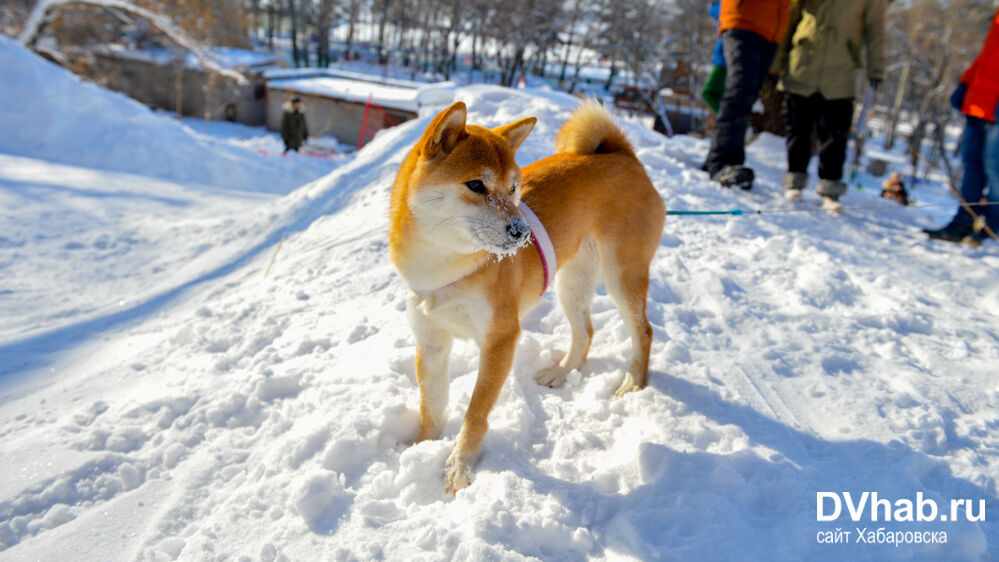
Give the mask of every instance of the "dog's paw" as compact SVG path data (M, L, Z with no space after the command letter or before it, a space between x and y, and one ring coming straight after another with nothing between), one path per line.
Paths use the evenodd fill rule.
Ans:
M615 392L615 397L621 397L631 392L642 390L644 388L644 384L638 384L631 372L625 374L624 379Z
M474 460L458 453L457 449L454 449L446 461L444 474L445 488L445 492L450 495L456 495L457 491L465 488L469 486L473 479Z
M569 370L557 364L556 366L543 370L537 374L534 378L538 384L552 388L561 388L565 383Z

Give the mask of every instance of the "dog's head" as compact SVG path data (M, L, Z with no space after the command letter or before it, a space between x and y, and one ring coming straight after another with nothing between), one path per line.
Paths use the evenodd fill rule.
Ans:
M536 124L536 118L529 117L492 129L466 124L466 105L461 102L457 102L435 117L410 156L417 160L407 181L406 204L422 235L431 242L461 253L471 253L483 250L500 255L513 253L528 240L530 231L519 209L521 172L514 159L515 152Z

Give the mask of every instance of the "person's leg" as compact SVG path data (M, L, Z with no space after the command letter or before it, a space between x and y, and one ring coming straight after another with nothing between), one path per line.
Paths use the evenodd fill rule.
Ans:
M962 158L964 169L960 189L962 199L969 204L976 214L982 214L984 208L978 205L987 183L992 183L987 179L985 159L986 135L985 127L986 122L980 119L969 117L966 121L962 149ZM974 222L974 217L961 205L950 224L970 225Z
M986 217L986 224L995 234L999 236L999 124L993 123L988 123L984 125L985 137L983 156L988 188L987 201L991 204L981 209L980 213Z
M766 80L770 73L770 68L773 62L778 47L776 43L771 43L767 41L762 44L759 48L759 55L757 61L756 83L753 89L753 98L750 105L750 111L746 114L751 113L752 106L760 95Z
M838 181L842 179L848 143L849 132L853 116L853 100L849 98L843 99L827 100L821 98L819 117L816 128L819 140L819 161L818 174L820 179Z
M763 77L759 76L764 57L767 65L771 63L774 48L761 36L748 30L725 30L722 36L723 46L728 67L726 75L724 94L721 99L710 151L703 167L712 176L727 165L740 165L744 163L745 155L744 147L747 118L758 93Z
M983 207L979 204L986 182L986 169L984 156L985 148L985 123L982 119L967 117L964 134L962 152L964 168L960 189L961 198L969 204L977 215L989 207ZM974 218L962 204L950 222L942 228L927 228L923 230L930 238L957 242L972 234Z
M811 137L815 122L815 109L812 99L789 92L785 97L784 110L784 117L788 130L788 134L786 139L788 172L805 174L812 154L812 141Z

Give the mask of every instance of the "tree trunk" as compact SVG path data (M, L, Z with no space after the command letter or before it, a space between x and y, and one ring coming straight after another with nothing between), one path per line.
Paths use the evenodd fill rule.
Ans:
M605 91L609 91L610 90L617 72L616 59L612 57L611 62L610 74L604 86Z
M381 0L381 16L378 29L377 50L379 64L387 64L388 60L388 56L387 49L385 49L385 31L389 16L389 12L391 5L391 0Z
M908 139L907 145L910 155L910 160L913 178L915 178L917 174L920 161L920 151L923 139L925 135L926 123L926 118L921 114L917 125Z
M919 109L919 121L909 140L908 146L910 151L912 162L913 177L915 178L921 156L920 152L932 106L937 102L936 97L942 85L949 57L945 54L938 62L937 66L934 70L931 86L926 92L921 101ZM945 39L950 37L949 31L945 33Z
M272 53L274 48L273 41L275 26L275 21L276 17L275 12L275 7L273 3L268 4L268 23L267 34L268 48Z
M292 53L293 63L295 67L299 67L300 63L301 55L298 42L298 12L294 0L288 0L286 6L290 24L290 32L292 47Z
M346 47L345 60L351 60L353 57L353 45L359 8L359 0L350 0L349 4L348 25L348 31L346 41Z
M477 46L479 39L479 31L477 25L472 37L472 44L470 78L471 76L471 72L475 70L478 66L478 53Z
M321 0L317 29L318 37L319 41L318 46L318 67L323 68L328 67L330 63L330 48L329 37L332 15L332 0Z
M205 97L203 116L203 118L206 122L210 120L212 115L212 109L214 102L217 77L216 73L209 73L203 90Z
M575 19L570 26L569 36L566 44L565 53L563 57L562 65L559 80L562 84L565 80L568 66L568 62L571 55L571 47L574 36Z
M308 10L310 3L306 0L299 0L298 4L299 10L298 28L302 36L302 45L300 49L300 53L302 58L302 66L306 67L310 66L310 55L309 48L311 41L308 31L309 27L309 15Z
M184 53L178 49L175 74L175 108L176 114L178 121L183 115L183 75L185 60Z
M417 71L429 72L430 30L430 21L436 21L436 18L431 18L430 10L424 7L421 13L423 16L423 20L421 23L421 31L422 29L418 54L420 60L414 69L414 78Z
M884 144L885 149L890 150L893 148L896 138L896 131L909 80L909 75L912 64L910 59L904 66L900 76L890 119L889 129Z
M518 71L522 65L525 48L522 44L519 43L514 54L507 66L507 70L503 74L501 85L511 87L514 85Z
M250 4L251 20L251 34L252 46L255 47L258 39L258 33L260 26L260 0L251 0Z

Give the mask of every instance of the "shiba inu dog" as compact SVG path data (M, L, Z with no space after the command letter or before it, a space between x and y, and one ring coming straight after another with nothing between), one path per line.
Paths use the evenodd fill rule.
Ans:
M479 373L463 424L445 468L445 488L450 494L469 485L488 425L487 419L511 367L522 318L538 301L552 279L573 334L569 350L558 364L536 375L538 383L558 388L585 360L593 334L589 307L600 275L631 333L632 353L630 365L615 395L619 396L645 387L653 332L645 314L650 263L660 240L666 209L621 129L596 101L583 102L561 129L556 142L557 153L520 170L513 156L537 122L533 116L493 129L466 124L466 106L459 101L435 117L402 165L392 189L390 216L390 258L409 287L407 312L417 347L415 366L421 395L419 440L436 438L444 425L449 383L447 368L452 341L454 337L474 339L480 349Z

